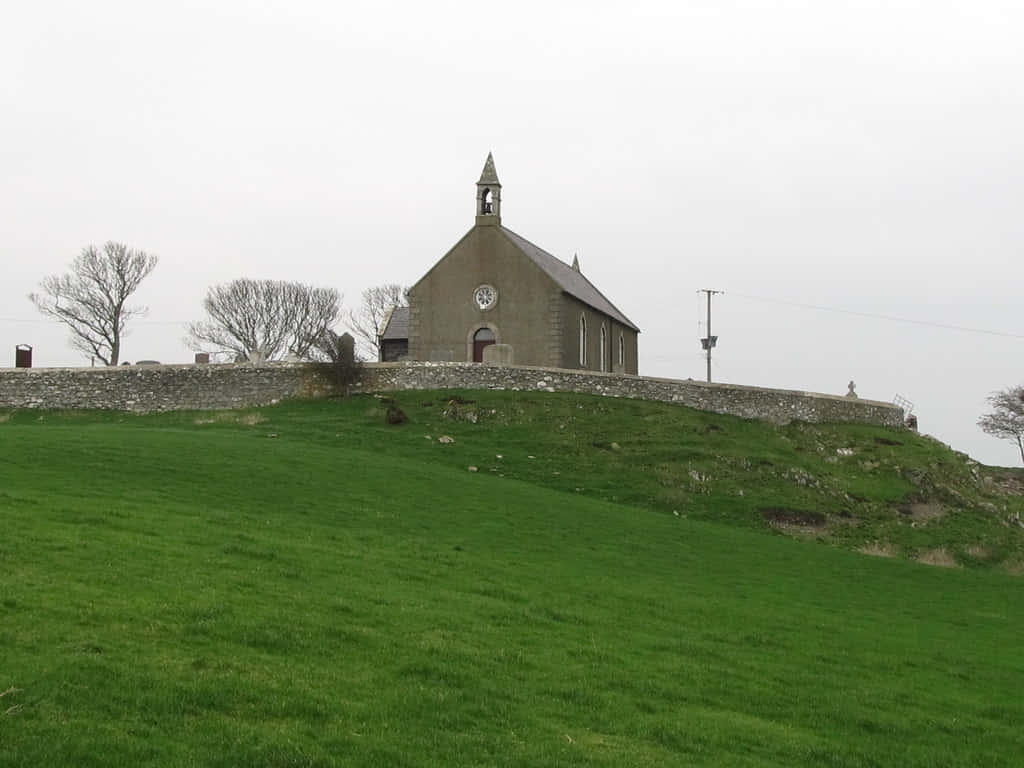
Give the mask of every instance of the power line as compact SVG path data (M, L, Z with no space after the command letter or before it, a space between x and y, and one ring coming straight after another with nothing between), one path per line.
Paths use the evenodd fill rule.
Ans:
M852 315L903 323L920 325L950 330L1012 338L1024 339L1024 334L1020 334L967 327L888 315L795 302L784 300L736 293L730 291L730 295L746 299L797 307L807 309Z
M819 311L836 313L943 329L1009 338L1024 339L1024 334L975 328L882 314L797 302L781 299L737 293L730 291L730 295L750 300ZM55 320L11 317L0 317L0 322L7 323L40 324L62 324ZM184 320L133 320L131 325L186 325L192 321ZM704 324L700 317L697 322L698 328ZM698 315L702 309L698 301ZM698 294L705 291L697 291Z

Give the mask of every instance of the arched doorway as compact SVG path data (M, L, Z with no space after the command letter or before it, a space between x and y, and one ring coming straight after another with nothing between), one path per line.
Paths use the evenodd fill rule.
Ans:
M496 338L494 333L489 327L481 327L473 334L473 362L483 362L483 351L485 347L496 343Z

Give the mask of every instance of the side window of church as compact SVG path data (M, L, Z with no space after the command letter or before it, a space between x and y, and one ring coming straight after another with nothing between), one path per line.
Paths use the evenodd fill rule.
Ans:
M587 333L586 321L585 317L582 313L580 317L579 338L579 362L581 366L585 366L587 361L586 359Z

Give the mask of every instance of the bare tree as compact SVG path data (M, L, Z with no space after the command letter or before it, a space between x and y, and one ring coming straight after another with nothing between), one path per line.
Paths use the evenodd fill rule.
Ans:
M46 277L40 282L40 292L30 294L29 298L42 313L66 325L71 333L70 345L88 357L98 359L108 366L118 365L122 339L129 319L146 314L147 307L128 307L125 302L157 265L158 257L108 240L100 250L90 244L75 258L68 273Z
M408 289L397 283L388 283L367 289L362 292L362 302L358 310L347 312L347 323L363 347L372 351L372 356L375 360L379 357L380 339L391 311L396 307L403 307L408 305L407 293Z
M202 303L209 319L188 325L188 333L193 346L198 350L214 347L208 351L230 353L238 360L261 362L277 359L288 352L302 358L308 358L316 342L336 321L340 311L340 295L336 289L315 287L295 282L243 279L210 288Z
M1024 384L992 393L986 400L994 410L982 416L978 422L978 426L986 433L993 436L1015 442L1020 452L1022 462L1024 462Z

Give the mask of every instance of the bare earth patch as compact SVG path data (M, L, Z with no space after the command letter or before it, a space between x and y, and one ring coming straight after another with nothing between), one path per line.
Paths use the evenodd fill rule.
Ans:
M768 524L771 529L776 530L787 535L805 539L818 538L824 538L829 532L827 526L808 526L779 522L769 522Z
M267 421L266 417L259 413L253 413L240 416L238 417L237 421L242 424L249 425L256 425Z
M857 551L863 554L879 557L893 558L899 556L899 551L891 542L872 542L861 547Z
M776 507L766 507L758 510L770 528L792 536L803 538L811 538L823 536L828 532L827 518L824 513Z
M988 559L991 555L991 553L986 547L979 545L973 545L968 547L966 551L972 557L982 560Z
M945 567L956 568L960 567L954 557L943 548L939 548L921 553L915 558L917 562L924 564L940 567Z
M916 522L926 522L944 517L947 512L939 502L919 502L901 505L899 508L901 514L910 518Z
M3 423L9 421L11 417L9 413L0 413L0 423Z
M1002 567L1005 571L1011 575L1018 576L1024 574L1024 560L1014 559L1005 562Z
M763 507L758 510L764 519L770 523L779 523L807 527L816 527L823 528L826 523L826 517L823 513L811 511L774 507Z
M992 479L1000 488L1004 492L1011 495L1024 495L1024 479L1014 474L1001 474L992 478Z

